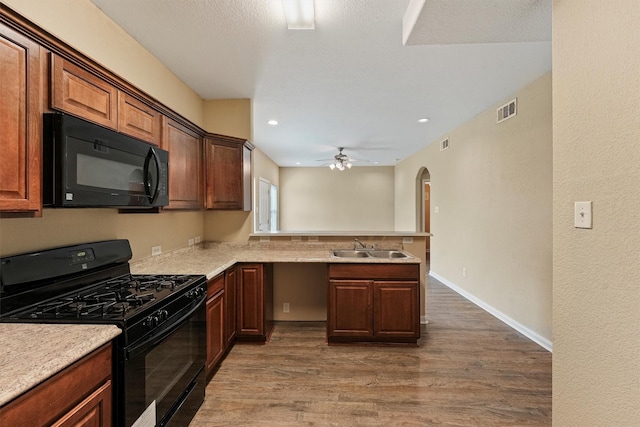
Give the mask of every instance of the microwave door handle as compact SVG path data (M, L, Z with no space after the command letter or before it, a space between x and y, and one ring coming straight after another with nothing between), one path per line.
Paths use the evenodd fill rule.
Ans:
M159 162L158 157L153 147L150 147L149 152L145 159L143 175L144 175L144 188L151 205L154 204L159 194L159 190L160 186L159 184L160 178L160 166ZM151 187L151 183L148 178L149 165L152 158L154 162L156 167L156 186L152 195Z

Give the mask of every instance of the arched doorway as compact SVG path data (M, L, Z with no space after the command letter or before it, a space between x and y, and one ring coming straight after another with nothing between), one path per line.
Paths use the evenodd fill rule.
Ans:
M416 226L416 230L423 232L430 233L431 229L430 204L431 198L431 186L430 173L426 167L421 167L417 174L416 185L416 218L417 222ZM430 238L426 237L426 250L425 259L429 264L430 258Z

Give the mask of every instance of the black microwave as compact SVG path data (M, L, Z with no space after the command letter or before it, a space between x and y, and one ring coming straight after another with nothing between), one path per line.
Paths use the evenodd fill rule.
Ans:
M44 117L43 138L43 205L50 207L102 207L139 208L163 206L169 204L168 189L168 152L152 145L69 115L58 113L45 113Z

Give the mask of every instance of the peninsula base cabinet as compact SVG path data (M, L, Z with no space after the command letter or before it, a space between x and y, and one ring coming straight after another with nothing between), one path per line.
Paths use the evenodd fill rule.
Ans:
M0 426L52 426L61 427L80 426L87 427L91 426L110 427L112 423L112 347L110 343L105 345L39 385L0 408Z
M327 338L329 343L361 342L378 343L416 343L420 336L419 305L419 264L329 264L329 286L327 324Z
M244 263L238 265L237 270L238 274L237 291L237 341L267 342L270 338L273 328L273 265L266 263Z

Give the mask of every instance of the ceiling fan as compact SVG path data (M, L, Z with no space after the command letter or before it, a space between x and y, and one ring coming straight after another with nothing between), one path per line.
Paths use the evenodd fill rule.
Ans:
M345 169L349 169L352 167L352 163L357 160L351 158L343 153L344 147L338 147L339 152L335 155L333 159L322 159L317 161L331 161L328 166L333 170L336 169L340 171L344 171Z

